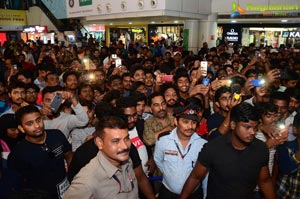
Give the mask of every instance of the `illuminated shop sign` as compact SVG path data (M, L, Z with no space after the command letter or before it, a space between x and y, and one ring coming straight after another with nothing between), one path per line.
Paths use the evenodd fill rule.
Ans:
M242 29L238 28L227 27L223 29L223 39L229 43L240 43L241 37L240 39L241 35L241 30Z
M145 31L142 29L135 28L130 30L134 33L141 33Z
M48 32L47 27L48 26L28 26L24 28L23 32L38 33L46 33Z
M282 36L284 38L300 38L300 31L283 31Z
M261 12L265 15L267 12L268 16L271 14L273 15L271 16L285 16L288 14L286 13L282 13L282 11L292 12L294 11L298 11L300 6L297 4L268 4L270 5L264 4L257 4L247 3L245 7L243 7L239 4L236 2L232 2L231 17L236 17L240 15L245 14L248 12Z

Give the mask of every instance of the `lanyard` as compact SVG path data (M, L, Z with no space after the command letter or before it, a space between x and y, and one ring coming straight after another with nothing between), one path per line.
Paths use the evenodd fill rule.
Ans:
M178 145L174 139L174 142L180 155L183 160L184 158L188 153L190 150L192 144L189 144L188 149L186 153L186 154L183 155Z

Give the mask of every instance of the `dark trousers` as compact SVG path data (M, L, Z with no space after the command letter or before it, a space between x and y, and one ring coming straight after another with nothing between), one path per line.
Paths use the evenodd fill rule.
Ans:
M159 191L159 195L158 199L178 199L179 197L179 195L170 191L162 184ZM203 195L201 186L190 195L189 199L203 199Z

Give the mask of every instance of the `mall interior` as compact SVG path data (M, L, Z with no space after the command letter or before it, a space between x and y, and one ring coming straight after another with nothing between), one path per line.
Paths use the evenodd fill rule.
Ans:
M197 52L204 42L208 42L209 46L216 46L220 41L246 46L253 42L257 46L271 46L275 48L283 44L298 47L300 43L300 2L296 0L287 0L280 3L275 0L241 0L236 2L229 0L220 1L216 0L116 0L82 0L76 1L72 0L58 1L36 0L20 0L16 1L6 0L0 6L1 11L0 24L0 42L16 39L31 40L39 39L47 42L54 43L55 39L69 43L78 43L78 31L82 34L108 44L119 40L125 41L128 34L132 41L144 44L148 44L163 39L169 43L173 42L177 45L182 45L186 49Z

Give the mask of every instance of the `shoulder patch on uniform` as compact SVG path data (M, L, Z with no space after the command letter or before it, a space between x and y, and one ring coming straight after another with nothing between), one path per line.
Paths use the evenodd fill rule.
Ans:
M166 131L168 132L164 132L159 135L157 140L158 140L162 137L170 134L170 131Z

